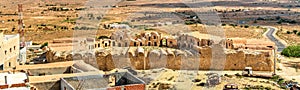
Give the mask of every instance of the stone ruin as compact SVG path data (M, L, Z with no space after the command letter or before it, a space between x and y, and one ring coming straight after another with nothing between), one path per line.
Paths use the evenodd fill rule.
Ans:
M91 64L93 66L105 71L111 70L117 68L131 67L138 70L143 70L159 68L167 68L175 70L183 69L188 70L242 70L246 67L252 67L256 71L272 71L274 66L273 57L267 53L262 51L240 50L227 50L227 49L223 52L225 56L224 59L221 57L213 57L213 52L211 46L207 46L205 47L197 47L198 50L194 51L174 49L170 48L166 48L148 49L144 47L126 47L128 48L120 47L117 51L105 49L96 51L95 53L80 52L74 53L76 52L57 52L49 50L46 54L47 62L55 62L77 60L83 60L87 63ZM225 61L217 61L217 63L211 59L217 60L227 60Z
M212 35L204 34L197 32L182 33L178 36L171 38L163 37L161 33L153 32L148 32L142 33L138 35L133 36L125 30L116 32L108 39L98 41L94 40L86 45L84 46L88 46L87 51L83 49L78 49L71 51L72 46L67 47L69 51L59 50L64 47L50 47L46 54L46 58L47 62L55 62L77 60L83 60L87 63L93 66L105 71L110 70L117 68L131 67L135 69L142 70L160 68L167 68L177 70L242 70L246 67L251 67L255 70L260 71L272 71L274 66L273 57L273 50L275 45L271 44L268 42L262 44L260 43L254 43L258 40L234 39L230 39L222 40L218 42L212 40ZM220 37L214 36L214 38L222 38ZM51 48L59 48L57 49L51 50ZM64 44L66 43L60 43L57 45ZM241 44L244 47L240 47ZM225 48L222 46L225 45Z

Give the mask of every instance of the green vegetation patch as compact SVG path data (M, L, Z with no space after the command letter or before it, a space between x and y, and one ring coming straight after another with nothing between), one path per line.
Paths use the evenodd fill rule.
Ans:
M284 49L281 53L283 55L289 57L300 57L300 45L293 45L295 46L290 46Z
M41 49L45 47L46 46L48 46L48 42L46 42L42 45L41 45L40 49L41 47Z

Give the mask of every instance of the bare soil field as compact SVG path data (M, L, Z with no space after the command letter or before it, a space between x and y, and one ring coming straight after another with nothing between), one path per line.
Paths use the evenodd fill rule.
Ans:
M277 26L278 30L279 28L277 35L284 40L290 45L295 45L300 44L300 35L297 34L300 32L300 26L298 25L283 25L281 26ZM296 35L294 31L298 31L296 33ZM281 29L283 30L280 30Z
M143 71L145 75L143 76L155 78L156 79L152 81L147 85L147 89L150 90L158 90L155 87L156 83L165 84L169 84L173 85L178 89L183 90L181 89L194 90L206 90L210 89L217 90L222 90L225 84L234 84L238 85L239 89L243 89L247 86L257 86L261 87L261 86L270 88L272 90L280 90L280 88L272 84L274 82L267 79L255 78L239 76L236 76L237 73L241 74L242 71L195 71L197 72L191 71L183 71L185 70L179 71L168 70L165 70L161 71ZM203 86L200 85L200 83L206 83L208 73L217 73L222 76L221 77L221 83L213 87ZM193 82L191 81L198 79L198 81ZM157 88L162 87L164 86L157 86ZM269 74L271 74L270 71ZM226 76L224 75L227 74Z
M244 38L261 39L263 38L263 33L267 30L261 27L254 26L250 26L246 28L242 25L235 26L225 25L227 26L222 26L222 28L224 32L220 32L220 33L224 33L227 39L228 38L235 38L237 37ZM190 26L193 30L197 30L202 33L208 33L208 30L204 27L206 26L197 26L197 27L194 25L190 25Z
M282 76L286 79L298 81L299 83L300 79L300 75L299 71L300 67L300 60L299 58L295 58L283 57L285 58L281 58L278 63L277 66L277 74Z
M42 1L24 0L26 1L22 1L23 5L23 13L25 34L25 40L31 40L38 43L47 42L53 39L57 38L61 38L72 37L73 33L73 30L76 25L76 21L79 11L75 10L75 9L84 7L87 1L85 0L75 1L77 2L71 1L60 1L56 0ZM119 5L129 4L130 5L137 5L133 6L113 8L107 12L103 20L98 22L101 26L100 22L105 23L123 22L131 19L136 16L138 16L140 11L148 10L154 12L173 12L176 10L185 10L189 8L182 8L151 6L151 4L159 4L178 3L178 0L169 0L165 2L161 3L161 1L152 1L150 2L146 0L139 0L135 1L130 1L122 3L119 3ZM18 2L14 1L0 1L0 7L1 15L0 21L3 23L0 26L0 28L7 28L7 33L9 34L13 33L17 33L18 29L18 18L17 6ZM262 34L264 31L263 29L254 27L245 28L237 26L236 27L228 26L228 25L223 27L224 31L225 31L226 37L257 38L261 38ZM102 30L100 27L97 35L108 35L114 31L108 30ZM68 11L57 11L49 10L54 7L63 8L68 8ZM194 30L198 30L201 32L205 33L206 30L201 27L194 27L193 25L189 26ZM206 9L201 7L201 11ZM207 10L212 8L206 8ZM211 2L216 2L215 0ZM145 6L138 6L143 5Z

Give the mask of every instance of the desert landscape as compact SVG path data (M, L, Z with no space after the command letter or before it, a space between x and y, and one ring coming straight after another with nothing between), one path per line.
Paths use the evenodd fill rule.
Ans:
M0 58L0 78L0 89L8 90L12 89L21 90L85 90L89 89L118 90L209 90L238 90L242 89L251 90L299 90L300 74L298 70L300 66L300 0L294 0L173 0L71 0L0 0Z

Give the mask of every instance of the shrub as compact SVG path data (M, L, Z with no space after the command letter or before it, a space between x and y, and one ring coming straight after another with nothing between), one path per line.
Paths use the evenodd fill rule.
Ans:
M258 18L256 19L258 20L266 20L264 18L260 17Z
M197 84L197 86L204 86L206 84L204 83L201 83Z
M281 18L282 17L278 16L277 15L276 20L280 20Z
M277 71L281 71L282 69L281 68L277 68Z
M281 85L282 84L286 81L282 78L281 78L279 79L278 79L277 83Z
M280 86L281 89L286 89L286 87L284 86Z
M238 78L243 78L243 76L241 74L237 73L234 75Z
M195 23L191 21L190 21L185 21L186 26L187 25L191 25Z
M278 24L282 24L282 22L284 21L280 20L276 23Z
M297 35L300 36L300 32L298 32Z
M231 78L234 76L226 74L224 76Z
M271 90L273 88L269 87L265 87L265 90Z
M148 30L154 30L156 29L150 28L143 28L147 31Z
M276 76L271 77L271 80L276 81L281 77L278 75L274 75Z
M194 79L193 82L201 82L201 79Z
M297 34L298 30L293 30L293 33L296 34Z
M33 51L35 50L30 48L29 51Z
M236 73L235 76L242 76L238 73Z
M249 26L247 25L243 26L246 28L249 28Z
M287 31L287 34L291 34L291 32L289 31Z
M229 25L234 27L235 25L236 24L231 24Z
M46 46L48 46L48 42L46 42L40 47L41 49L44 48Z
M38 43L34 43L33 41L32 45L40 45Z
M296 45L298 46L290 46L284 49L281 53L283 55L289 57L300 57L300 45Z
M226 24L222 24L222 26L226 26Z

